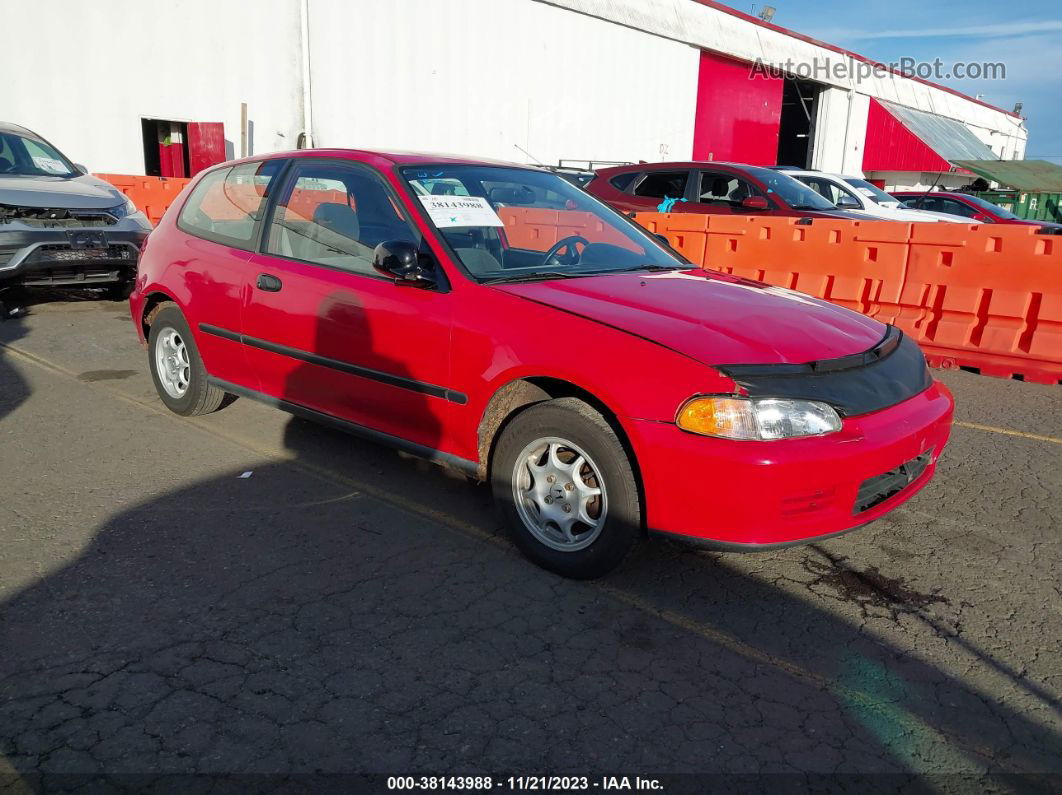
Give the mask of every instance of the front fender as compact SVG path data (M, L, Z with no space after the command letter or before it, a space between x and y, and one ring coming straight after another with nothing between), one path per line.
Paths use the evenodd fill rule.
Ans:
M697 393L727 393L737 389L733 381L715 369L657 343L569 313L493 290L489 297L463 290L456 308L453 342L452 383L465 387L470 400L458 413L455 440L468 458L478 459L478 428L491 399L508 383L522 379L552 379L565 382L593 395L625 428L632 419L672 423L681 404Z

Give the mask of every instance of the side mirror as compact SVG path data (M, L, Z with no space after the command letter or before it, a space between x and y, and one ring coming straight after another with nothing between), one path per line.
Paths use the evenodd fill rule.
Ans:
M992 219L988 216L981 213L977 213L971 216L971 220L978 223L993 223Z
M842 195L835 204L840 209L855 209L857 210L862 209L862 206L856 198L849 195Z
M77 163L73 163L75 170L84 175L89 173L87 168L85 165Z
M394 280L395 284L401 286L434 287L437 282L432 262L421 253L415 244L404 240L393 240L380 243L375 247L373 257L373 266L376 271Z
M745 209L758 210L764 210L769 209L769 204L767 199L762 196L748 196L741 201L741 207Z

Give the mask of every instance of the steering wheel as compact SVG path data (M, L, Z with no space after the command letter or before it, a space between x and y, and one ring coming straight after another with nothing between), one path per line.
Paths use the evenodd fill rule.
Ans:
M565 265L573 265L577 263L581 255L575 248L576 244L581 243L584 248L590 245L590 241L579 235L571 235L560 240L551 247L545 254L542 261L542 265L547 265L555 256L560 264ZM560 257L559 252L567 248L568 254Z

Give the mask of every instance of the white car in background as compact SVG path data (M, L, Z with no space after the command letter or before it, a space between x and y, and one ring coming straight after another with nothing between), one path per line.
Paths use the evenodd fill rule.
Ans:
M970 219L950 214L911 209L903 206L901 201L864 179L809 170L793 170L786 169L785 173L810 187L840 209L864 213L868 218L909 222L934 222L971 223Z

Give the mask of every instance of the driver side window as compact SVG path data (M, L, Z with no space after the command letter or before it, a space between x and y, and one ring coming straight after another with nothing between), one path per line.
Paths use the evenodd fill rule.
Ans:
M838 204L843 197L850 197L855 200L858 205L862 206L863 202L852 193L834 182L825 179L814 177L802 177L799 179L832 204Z
M699 203L719 206L740 207L743 200L751 196L761 196L761 192L747 181L729 173L703 171L700 176L700 186L698 198Z
M371 276L377 275L372 265L373 252L376 245L387 240L418 240L405 218L400 214L381 181L368 172L341 164L311 162L297 166L294 181L275 208L266 243L266 253Z

